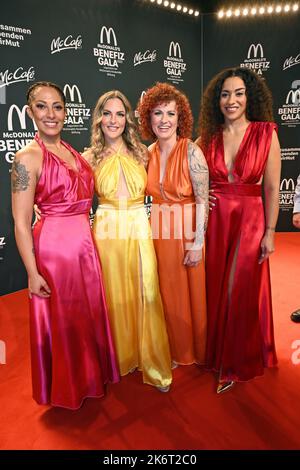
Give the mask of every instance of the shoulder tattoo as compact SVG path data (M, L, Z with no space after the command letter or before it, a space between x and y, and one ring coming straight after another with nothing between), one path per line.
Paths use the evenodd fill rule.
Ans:
M189 165L191 172L195 174L204 173L208 173L208 169L205 159L203 162L201 157L198 153L197 155L198 150L196 146L192 143L190 142L188 146L188 159Z
M20 161L16 160L14 160L12 168L12 192L15 193L27 190L29 186L30 176L29 177L29 172L24 164L20 163Z

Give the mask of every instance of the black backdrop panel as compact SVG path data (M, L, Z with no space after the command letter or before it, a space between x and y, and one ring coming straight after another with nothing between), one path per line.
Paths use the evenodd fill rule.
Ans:
M273 94L274 106L274 117L278 125L279 138L282 150L282 170L280 194L280 211L277 231L296 231L292 224L293 197L297 177L300 172L300 41L300 26L299 15L289 15L277 17L264 17L242 19L218 20L215 15L206 15L203 23L204 51L203 55L204 67L203 81L205 85L214 74L226 67L239 65L251 68L265 78Z
M76 149L81 150L89 144L91 114L98 97L106 91L118 88L126 94L134 107L144 90L157 81L169 81L184 91L190 99L195 117L197 115L201 89L200 20L156 8L139 1L128 0L52 0L50 7L35 0L14 0L1 6L0 35L0 169L1 180L0 235L0 293L4 294L26 287L26 275L15 245L10 200L10 168L15 152L34 136L33 124L25 115L25 95L29 85L37 80L48 80L56 82L64 88L67 98L67 118L64 129L63 138L71 143Z

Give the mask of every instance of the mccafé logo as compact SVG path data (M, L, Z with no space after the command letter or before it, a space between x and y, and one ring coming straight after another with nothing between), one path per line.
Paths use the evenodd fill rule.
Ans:
M153 50L152 52L149 50L144 51L146 52L139 52L135 54L134 59L134 66L136 66L146 62L152 62L156 61L156 50Z
M82 103L82 99L81 94L78 87L74 83L71 87L69 84L66 84L63 89L64 94L65 94L67 102L68 101L75 102L75 94L76 92L77 99L76 103ZM67 98L69 97L70 99Z
M111 44L111 39L113 39L113 45L116 46L117 46L117 42L116 35L112 27L106 28L108 27L104 26L101 28L100 37L100 43L102 44L106 43L107 44ZM104 40L105 37L105 42Z
M294 66L300 64L300 52L296 57L290 56L290 57L286 59L283 65L283 70L285 70Z
M3 72L0 72L0 88L6 86L8 86L14 83L26 81L25 82L33 81L34 79L35 72L33 67L31 66L28 70L24 70L24 68L22 67L18 67L15 71L11 72L8 69Z
M8 112L7 121L7 125L8 131L12 131L14 130L13 125L13 117L15 114L18 118L19 123L19 127L23 130L26 130L26 118L30 119L26 112L27 105L24 105L22 109L20 109L16 104L12 104L14 105L11 105ZM37 130L37 128L34 122L34 121L31 120L33 123L35 129Z
M79 35L75 38L74 39L72 35L68 35L65 39L61 39L60 36L52 40L51 45L51 54L52 54L63 51L64 50L72 49L76 50L82 48L82 37L83 36Z

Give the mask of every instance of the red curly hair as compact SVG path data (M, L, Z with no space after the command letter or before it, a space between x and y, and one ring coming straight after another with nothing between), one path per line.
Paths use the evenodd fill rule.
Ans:
M138 104L137 110L139 115L139 127L142 137L147 140L155 140L156 136L153 132L151 124L151 111L157 106L163 103L170 103L172 100L176 102L178 114L178 125L177 134L181 137L191 138L193 126L193 117L190 105L187 96L173 86L167 83L161 83L157 82L152 88L148 89L142 99Z

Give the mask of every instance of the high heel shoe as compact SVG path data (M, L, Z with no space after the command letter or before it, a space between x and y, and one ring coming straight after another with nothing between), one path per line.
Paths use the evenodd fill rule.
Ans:
M160 392L165 393L169 392L170 388L170 386L156 386L156 387Z
M217 389L217 394L220 394L225 392L229 390L234 386L235 382L233 381L228 381L224 382L219 382Z

